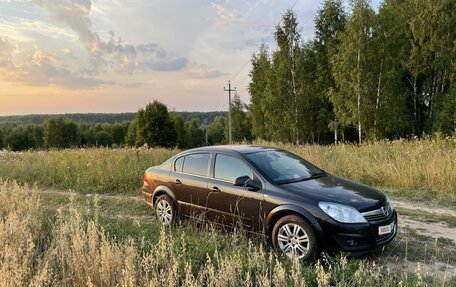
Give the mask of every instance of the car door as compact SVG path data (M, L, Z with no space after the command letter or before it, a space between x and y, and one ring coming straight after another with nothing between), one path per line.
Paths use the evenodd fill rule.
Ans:
M216 153L212 160L210 177L208 181L208 188L210 192L208 195L208 215L210 219L231 227L242 225L247 231L256 230L260 220L261 206L263 198L263 194L261 190L254 191L250 190L246 187L234 186L234 180L238 177L246 175L253 179L259 179L251 166L247 162L241 158L236 156L222 153Z
M210 153L194 153L185 155L176 159L174 163L173 171L170 176L170 180L172 184L174 192L180 208L180 211L183 215L199 217L205 213L206 203L207 197L209 192L207 186L208 182L209 166L211 155Z

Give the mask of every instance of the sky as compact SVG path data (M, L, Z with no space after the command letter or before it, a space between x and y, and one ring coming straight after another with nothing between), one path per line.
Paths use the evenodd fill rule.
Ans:
M252 1L247 0L163 0L0 0L0 115L80 113L101 113L134 112L156 99L166 104L170 110L183 111L211 111L226 110L228 106L228 95L223 90L229 79L243 102L249 103L247 87L249 81L250 59L262 42L274 48L273 30L287 9L291 8L296 12L304 40L310 40L314 34L313 21L321 1L297 0ZM372 5L377 8L379 0L374 0Z

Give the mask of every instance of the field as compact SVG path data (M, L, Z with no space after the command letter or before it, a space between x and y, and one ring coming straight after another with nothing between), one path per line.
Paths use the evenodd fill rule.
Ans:
M179 151L162 149L99 149L12 153L4 152L0 156L0 236L0 286L84 286L136 286L140 285L159 286L253 286L336 286L450 286L456 284L456 140L382 142L362 145L314 146L280 146L300 155L331 173L373 185L387 192L395 203L400 215L400 232L397 239L380 254L361 260L347 258L343 256L325 257L314 265L299 264L272 253L264 239L245 235L239 232L225 232L207 225L203 226L187 221L172 229L162 229L140 197L138 190L144 169L153 164L158 164Z
M412 201L427 201L452 206L456 205L456 138L443 140L399 141L383 141L359 146L348 144L325 146L308 145L304 146L280 145L263 142L256 142L261 145L276 146L290 150L329 172L335 175L348 178L381 188L391 194ZM9 178L25 183L36 183L40 186L75 191L79 193L137 194L142 180L142 174L147 167L161 163L180 151L176 149L101 149L85 149L38 152L32 151L13 153L4 152L0 157L0 178Z

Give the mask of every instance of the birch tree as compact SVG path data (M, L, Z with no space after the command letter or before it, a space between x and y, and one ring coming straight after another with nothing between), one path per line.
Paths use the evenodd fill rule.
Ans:
M371 119L371 102L372 74L368 41L372 38L374 17L376 15L369 5L369 1L363 0L351 0L352 14L345 27L344 31L340 36L340 42L339 53L333 56L333 75L336 81L338 91L331 94L330 99L334 106L334 110L339 121L342 126L355 125L358 135L358 142L362 144L363 134L363 128L368 124Z
M338 143L338 120L336 115L333 110L333 106L329 100L331 94L337 94L337 87L332 72L333 65L331 59L338 54L339 48L339 35L344 29L346 21L346 15L343 8L343 2L340 0L326 0L318 11L315 21L315 47L317 55L317 92L320 98L325 100L328 105L325 115L328 127L334 132L334 143Z
M255 137L267 140L271 139L267 131L264 113L267 109L266 103L266 99L271 67L270 61L266 45L262 44L260 47L259 52L253 55L251 60L252 68L250 72L250 76L251 80L248 87L251 98L251 103L249 108L252 121L252 133Z

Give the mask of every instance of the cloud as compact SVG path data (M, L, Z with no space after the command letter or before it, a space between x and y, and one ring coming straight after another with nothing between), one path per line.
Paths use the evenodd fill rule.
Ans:
M72 55L72 51L68 48L63 48L62 51L64 55L70 55L71 56Z
M191 63L184 72L185 77L195 79L202 79L217 78L227 74L214 68L199 64L195 63Z
M102 86L115 85L116 83L114 82L81 75L65 67L59 67L59 58L55 55L44 52L37 47L34 53L29 57L25 63L19 64L14 64L14 57L17 53L18 47L11 44L6 37L0 37L0 78L17 83L34 86L57 86L69 89L78 89L93 88Z
M4 37L0 36L0 59L6 60L7 58L8 60L10 59L14 49L13 45L9 42L7 37Z
M15 67L12 61L12 60L14 56L15 47L11 44L7 37L1 36L0 34L0 79L15 77L16 73Z
M124 70L128 72L134 72L138 70L138 67L145 68L156 71L175 71L180 70L185 67L188 60L170 55L161 47L157 44L153 43L146 43L135 45L125 43L111 31L108 40L103 41L98 34L92 30L92 23L89 17L92 5L91 0L31 0L32 3L47 11L52 19L57 22L64 24L77 34L80 41L84 46L93 58L92 62L95 66L102 65L111 65L120 70ZM98 68L94 67L95 71Z
M67 68L55 66L55 59L48 55L41 55L44 53L37 51L32 58L31 64L21 67L22 72L15 80L19 82L35 86L57 86L69 89L79 89L94 88L102 86L106 86L115 85L115 82L80 75L72 71ZM40 54L38 61L34 61L36 53Z
M32 0L31 2L44 9L47 10L51 17L52 18L57 21L65 24L73 30L78 36L80 41L85 44L88 49L94 53L96 53L97 49L100 45L100 40L97 34L91 31L91 26L92 24L89 15L91 7L91 0L77 0L73 1L69 0L61 0L57 1L49 0Z
M188 60L185 58L176 58L178 59L166 60L152 60L152 59L145 61L143 66L155 71L179 71L185 68L188 64Z
M217 25L223 27L237 25L246 23L245 19L240 15L240 13L235 10L230 10L226 8L220 4L215 2L211 2L211 8L214 10L217 15Z
M41 66L43 62L44 63L55 63L58 61L58 57L52 54L48 54L38 49L37 48L35 52L32 56L31 59L32 63L36 65L37 66Z
M139 88L145 86L145 83L141 82L131 82L133 83L128 83L121 85L127 88L136 89L134 88Z

